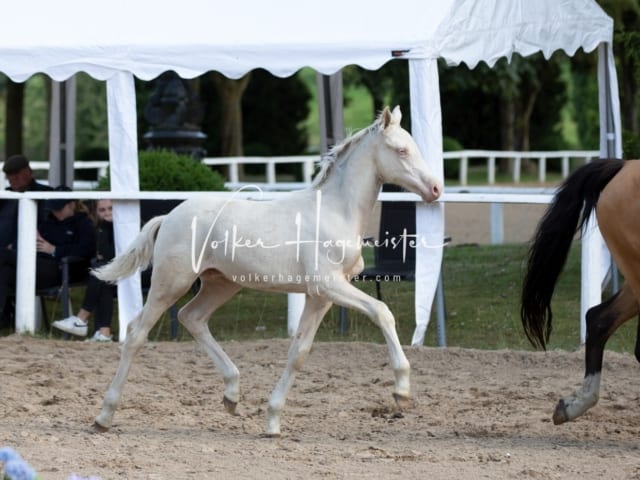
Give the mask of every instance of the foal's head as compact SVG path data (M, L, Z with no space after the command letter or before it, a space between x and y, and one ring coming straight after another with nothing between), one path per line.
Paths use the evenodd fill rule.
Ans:
M415 142L409 133L400 126L401 116L400 108L396 106L392 112L386 107L379 118L380 138L377 145L375 159L377 170L384 183L392 183L419 195L426 202L431 202L437 199L442 192L442 185L429 170Z

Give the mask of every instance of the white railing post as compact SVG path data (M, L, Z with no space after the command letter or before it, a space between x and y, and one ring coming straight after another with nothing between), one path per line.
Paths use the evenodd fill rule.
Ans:
M276 170L275 161L271 160L267 162L266 167L266 180L267 184L271 185L275 185L276 183Z
M313 174L314 164L312 160L307 160L303 162L303 182L309 185L312 181Z
M239 174L238 161L236 160L229 163L229 178L230 182L234 183L238 183L239 181Z
M514 156L513 159L513 182L517 184L520 183L521 173L521 157L519 156Z
M460 159L459 179L460 183L460 184L466 186L468 183L468 157L464 156L463 155Z
M538 175L538 179L540 183L544 183L546 179L546 156L545 158L544 156L539 158Z
M569 172L570 166L569 158L568 156L564 156L562 157L561 166L562 178L565 179L569 176Z
M488 179L488 184L492 185L495 184L496 172L496 157L491 155L488 159L488 173L487 171Z
M37 327L35 306L36 266L37 201L31 199L23 198L18 201L18 242L21 248L17 248L16 286L15 290L16 296L15 328L17 333L35 333Z
M504 228L503 203L491 203L490 212L491 210L491 244L495 245L504 243Z

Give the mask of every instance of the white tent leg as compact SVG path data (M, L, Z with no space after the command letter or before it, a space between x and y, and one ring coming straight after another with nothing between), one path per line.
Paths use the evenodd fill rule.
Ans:
M137 130L135 92L133 76L128 73L118 73L107 81L107 91L111 190L122 192L139 192L137 149ZM114 231L116 255L125 250L140 231L139 201L115 201L114 206ZM124 341L128 324L142 308L142 299L140 275L133 276L118 282L119 330L119 340Z
M442 126L437 59L409 59L412 134L430 169L437 178L443 181ZM444 205L440 203L430 205L419 204L416 209L417 249L416 253L415 298L416 326L412 340L412 345L423 345L440 273L443 251L442 247L444 236Z

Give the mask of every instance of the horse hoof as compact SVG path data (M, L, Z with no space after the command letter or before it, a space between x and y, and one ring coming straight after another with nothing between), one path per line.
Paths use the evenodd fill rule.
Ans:
M232 415L236 415L236 411L237 403L230 400L225 396L223 398L223 404L227 412Z
M554 425L559 425L568 421L569 419L567 414L565 401L561 399L557 404L552 418Z
M105 433L109 431L109 427L106 427L100 424L96 421L94 421L93 426L94 431L98 433Z
M279 433L268 433L267 432L260 434L261 439L262 438L269 438L271 439L276 438L280 438L281 436L282 435L278 432Z
M393 393L393 397L397 406L401 411L405 411L408 410L411 404L411 398L406 396L395 393Z

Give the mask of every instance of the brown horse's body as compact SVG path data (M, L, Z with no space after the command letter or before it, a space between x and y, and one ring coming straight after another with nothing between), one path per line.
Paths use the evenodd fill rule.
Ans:
M600 230L615 261L624 276L627 286L634 294L636 299L640 299L640 161L627 161L619 172L607 185L602 192L596 208L596 213Z
M607 341L617 328L640 313L640 161L601 160L581 167L564 182L537 230L530 252L528 268L523 285L521 315L525 331L533 344L544 348L551 332L552 313L550 303L554 287L565 260L576 229L585 224L591 212L595 210L602 235L618 267L625 278L625 282L620 291L604 302L591 308L586 314L587 334L585 357L585 377L582 387L573 394L559 401L553 416L554 423L558 424L575 419L598 402L604 348ZM640 344L636 343L636 356L640 362Z

